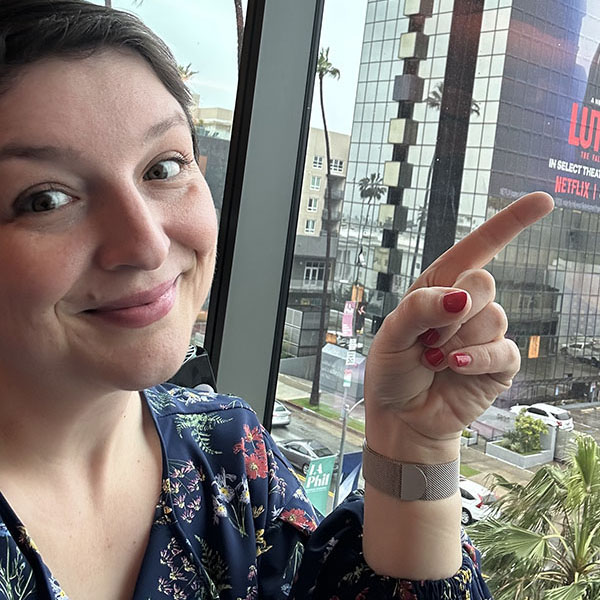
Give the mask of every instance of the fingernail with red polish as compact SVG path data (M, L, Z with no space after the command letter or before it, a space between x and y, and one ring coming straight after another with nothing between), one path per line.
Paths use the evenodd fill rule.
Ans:
M443 296L443 305L446 311L453 313L457 313L463 310L467 302L467 293L463 291L458 291L454 292L451 292Z
M434 367L439 366L444 360L444 355L442 351L438 348L429 348L424 354L427 361Z
M419 336L419 340L426 345L433 345L439 340L440 336L439 332L435 329L431 328Z
M457 367L463 367L467 366L472 363L472 358L470 355L461 353L456 353L458 354L454 354L452 358L454 362Z

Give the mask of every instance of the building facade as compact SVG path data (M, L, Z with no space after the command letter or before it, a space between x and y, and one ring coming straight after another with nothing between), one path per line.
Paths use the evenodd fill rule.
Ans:
M283 345L283 356L306 356L315 354L318 343L319 315L322 301L326 260L327 233L323 222L329 217L331 222L329 291L331 291L337 251L338 237L348 162L350 136L335 132L329 132L331 163L330 167L329 188L327 190L327 162L324 130L311 128L309 133L296 236ZM326 194L329 199L329 216L326 210Z
M557 207L554 213L510 244L488 267L497 280L498 300L505 308L510 322L508 334L521 348L523 365L513 388L499 404L547 399L594 398L599 377L595 353L600 332L600 249L598 245L600 201L600 114L598 92L600 81L600 5L582 0L551 0L533 3L526 0L486 0L483 7L465 143L454 150L465 157L461 176L451 181L459 203L450 234L457 241L521 194L540 188L555 196ZM453 23L453 0L368 1L333 290L337 311L360 289L367 306L367 326L364 330L364 345L367 350L374 333L419 274L428 237L432 187L440 161L437 151L443 95L455 93L448 57L452 28L461 27L458 19ZM359 180L374 173L381 175L388 188L387 194L373 204L361 194ZM435 205L437 222L444 223L444 212L453 207ZM578 356L570 347L580 343L588 349Z

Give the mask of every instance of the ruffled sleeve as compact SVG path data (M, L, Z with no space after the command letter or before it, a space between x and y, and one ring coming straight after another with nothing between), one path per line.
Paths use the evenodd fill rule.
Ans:
M364 503L361 492L353 494L324 520L306 543L303 559L290 598L297 600L376 600L392 599L407 600L488 600L493 599L478 568L478 554L465 539L463 545L463 563L458 572L451 578L437 581L408 581L378 575L366 564L362 552L362 528Z
M269 507L270 517L259 552L258 563L260 599L268 600L384 600L388 599L413 600L492 600L491 595L480 573L478 554L465 538L463 542L463 564L452 578L435 581L406 581L378 575L366 564L362 552L363 493L357 490L317 526L314 511L286 459L282 456L267 432L264 435L269 458L269 471L279 483L285 482L286 496L274 495Z

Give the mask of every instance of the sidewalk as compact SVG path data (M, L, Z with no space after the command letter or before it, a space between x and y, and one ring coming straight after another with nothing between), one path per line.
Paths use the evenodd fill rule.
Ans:
M276 399L291 402L295 400L309 398L312 385L311 381L287 375L280 374L276 392ZM320 397L320 402L330 408L341 416L343 403L343 395L322 391ZM364 422L364 404L357 407L352 413L352 418ZM354 403L354 399L348 399L348 403L351 408Z
M522 469L484 454L484 443L480 443L475 447L462 447L461 452L461 463L480 472L468 478L489 488L493 482L492 474L497 474L514 483L526 484L534 474L534 470ZM276 398L285 402L289 402L293 404L295 400L306 399L310 396L311 382L300 378L280 374L277 387ZM327 392L322 392L320 402L341 415L343 396ZM360 405L352 412L352 418L364 422L364 405ZM314 415L318 418L326 418L319 415ZM353 401L349 400L351 406Z

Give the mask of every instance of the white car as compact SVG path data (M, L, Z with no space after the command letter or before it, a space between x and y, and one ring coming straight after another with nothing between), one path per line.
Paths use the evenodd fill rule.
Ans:
M588 362L595 366L600 366L600 341L593 339L579 338L569 343L562 345L560 351L562 353L573 357L584 362Z
M490 490L475 482L460 476L459 487L462 501L461 524L465 526L491 515L495 511L494 504L497 500L496 496Z
M291 420L291 411L280 402L275 400L272 418L272 426L286 426L290 424Z
M569 431L573 430L574 426L573 420L569 412L563 408L544 403L536 403L529 406L525 405L515 405L510 408L511 413L518 414L523 410L526 414L544 421L547 425Z

